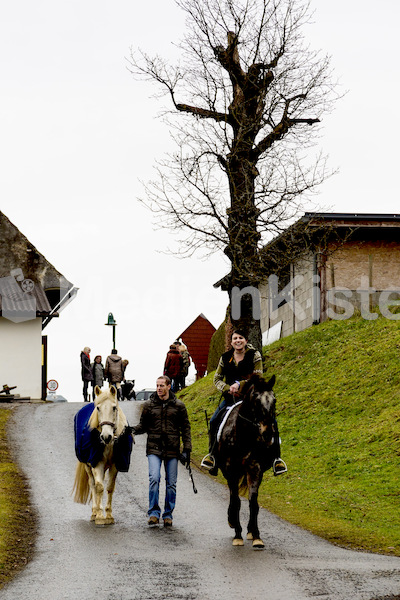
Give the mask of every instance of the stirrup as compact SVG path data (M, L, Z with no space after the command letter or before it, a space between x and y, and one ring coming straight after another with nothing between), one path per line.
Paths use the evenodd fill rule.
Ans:
M216 464L215 459L213 455L209 453L202 459L201 464L200 466L208 470L215 468Z
M278 458L274 460L273 465L273 472L275 476L280 475L288 471L286 463L280 458ZM277 467L281 467L279 468L277 470Z

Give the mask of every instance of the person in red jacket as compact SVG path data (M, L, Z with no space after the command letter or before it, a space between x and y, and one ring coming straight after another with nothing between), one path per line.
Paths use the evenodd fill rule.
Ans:
M183 366L183 360L181 355L175 344L172 344L167 354L165 362L163 374L167 376L171 381L171 391L174 392L178 391L179 387L179 380L180 376Z

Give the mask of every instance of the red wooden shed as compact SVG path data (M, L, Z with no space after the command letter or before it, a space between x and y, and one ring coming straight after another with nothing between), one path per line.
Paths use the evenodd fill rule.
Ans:
M208 354L211 338L216 329L204 315L200 314L178 338L181 338L183 342L186 346L194 364L196 369L196 378L198 379L204 377L207 369Z

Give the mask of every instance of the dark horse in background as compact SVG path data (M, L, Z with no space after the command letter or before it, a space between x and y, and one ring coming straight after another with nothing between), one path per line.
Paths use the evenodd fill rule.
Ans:
M230 491L230 502L228 510L228 521L230 526L235 529L234 546L243 546L242 529L240 522L240 504L239 491L248 490L250 516L247 529L247 539L253 540L253 548L263 548L264 544L260 537L258 526L258 491L265 471L272 467L273 461L271 450L275 434L275 408L276 400L272 390L275 382L275 375L268 381L257 375L253 375L245 384L241 393L241 402L234 405L228 416L219 439L218 452L218 463L221 470L228 483Z

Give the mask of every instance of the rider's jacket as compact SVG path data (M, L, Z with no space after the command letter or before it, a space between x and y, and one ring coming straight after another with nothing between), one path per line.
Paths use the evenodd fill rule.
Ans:
M249 343L246 348L244 358L237 364L234 359L234 349L232 348L221 356L217 369L214 376L214 384L221 393L227 392L232 384L237 380L240 384L240 390L243 386L245 381L254 373L262 374L262 360L260 352L254 349Z

